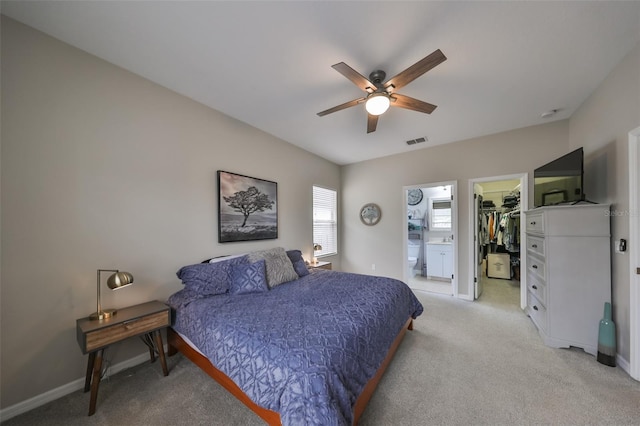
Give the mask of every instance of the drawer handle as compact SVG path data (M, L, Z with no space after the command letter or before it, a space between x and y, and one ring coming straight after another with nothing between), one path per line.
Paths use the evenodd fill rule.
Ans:
M537 244L532 244L532 248L537 248L538 247Z
M536 285L532 285L532 288L535 290L537 290L537 286Z
M136 319L132 320L126 321L122 323L125 328L128 329L129 329L131 325L135 324L140 319Z
M536 223L537 222L533 221L529 223L532 225L535 225Z
M537 269L538 267L538 266L534 264L533 266L532 264L532 268L534 269Z
M534 304L533 309L536 311L538 311L538 307L535 305Z

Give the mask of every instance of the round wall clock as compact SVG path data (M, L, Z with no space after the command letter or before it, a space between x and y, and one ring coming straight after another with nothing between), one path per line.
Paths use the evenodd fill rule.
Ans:
M422 201L423 197L423 193L421 189L417 188L418 189L412 189L408 190L407 198L408 200L408 204L412 206L419 204Z
M372 203L368 203L363 206L360 211L360 219L363 224L370 226L376 225L380 221L381 217L381 211L380 207L376 204Z

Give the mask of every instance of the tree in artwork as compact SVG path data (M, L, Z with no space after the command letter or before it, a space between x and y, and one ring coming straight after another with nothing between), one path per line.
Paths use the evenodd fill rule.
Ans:
M241 226L243 228L246 224L247 220L252 213L263 212L266 210L271 210L274 203L274 201L269 200L268 195L263 193L254 186L250 186L246 191L241 191L235 192L231 197L223 196L224 201L237 212L243 214L244 220Z

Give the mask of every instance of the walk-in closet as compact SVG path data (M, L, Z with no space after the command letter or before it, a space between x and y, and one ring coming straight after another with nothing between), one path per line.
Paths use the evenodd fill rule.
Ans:
M520 180L515 179L477 183L476 187L478 212L478 219L476 240L478 244L478 261L481 271L477 279L482 280L486 283L487 280L501 280L505 282L501 285L519 287L520 283L520 243L521 227ZM479 290L476 297L481 297L482 283L479 283Z

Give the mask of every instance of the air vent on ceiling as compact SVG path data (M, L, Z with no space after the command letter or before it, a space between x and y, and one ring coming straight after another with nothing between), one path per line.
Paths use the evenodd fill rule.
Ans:
M406 141L406 144L409 145L414 145L414 144L426 142L428 140L427 137L422 137L418 138Z

